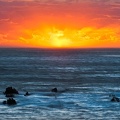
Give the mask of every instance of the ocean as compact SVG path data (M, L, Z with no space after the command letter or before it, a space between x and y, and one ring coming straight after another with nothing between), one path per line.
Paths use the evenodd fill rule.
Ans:
M0 48L0 120L120 120L120 102L111 102L111 98L110 95L115 95L120 99L120 49L43 49L7 48ZM15 95L14 99L17 101L17 105L4 105L3 101L7 99L3 93L7 87L11 86L15 88L19 91L19 95ZM56 87L59 91L56 93L51 92L51 88L52 89ZM27 90L31 95L27 96L23 96Z

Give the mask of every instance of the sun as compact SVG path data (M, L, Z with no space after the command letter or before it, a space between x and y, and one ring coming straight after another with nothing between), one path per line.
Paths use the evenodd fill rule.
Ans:
M50 38L51 44L53 47L60 48L64 48L69 47L71 43L70 39L65 36L63 31L57 30L59 31L53 32L50 33Z

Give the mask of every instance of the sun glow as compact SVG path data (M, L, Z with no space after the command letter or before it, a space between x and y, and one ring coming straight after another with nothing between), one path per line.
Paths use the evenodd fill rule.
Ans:
M21 35L20 40L25 41L27 42L25 43L31 46L37 47L50 48L79 48L96 47L110 47L112 45L117 43L119 38L119 35L117 34L118 30L117 29L107 28L98 29L90 27L86 27L81 29L60 29L53 27L49 27L41 30L38 29L38 30L26 32L26 36L22 36Z
M92 48L99 47L97 48L106 47L112 47L113 45L116 47L120 45L116 43L120 42L119 41L120 36L119 33L118 35L119 31L118 29L108 28L101 28L99 29L90 27L86 27L79 29L59 29L55 27L46 27L42 28L43 29L38 28L34 30L27 29L23 31L21 35L19 36L18 40L10 40L10 42L8 42L8 40L1 41L1 44L5 44L8 46L12 47L11 45L19 47L29 47L46 48Z
M50 37L51 45L53 45L53 47L63 48L64 47L69 47L71 43L70 39L66 38L63 31L57 30L54 31L56 32L51 32L49 33Z

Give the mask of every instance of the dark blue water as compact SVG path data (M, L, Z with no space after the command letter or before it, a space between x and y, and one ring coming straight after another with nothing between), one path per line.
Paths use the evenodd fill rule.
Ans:
M78 119L87 120L98 119L103 120L111 120L109 119L120 120L120 103L110 102L109 94L114 94L120 98L120 49L89 49L67 50L31 49L5 49L1 48L0 51L0 120L22 120L20 119L28 120L57 120L61 119L66 120L74 120ZM15 96L16 101L18 105L12 106L3 105L2 101L6 99L2 92L9 86L13 86L18 90L20 94ZM55 87L57 87L59 92L55 96L50 90ZM29 91L32 95L25 97L24 95L25 91Z

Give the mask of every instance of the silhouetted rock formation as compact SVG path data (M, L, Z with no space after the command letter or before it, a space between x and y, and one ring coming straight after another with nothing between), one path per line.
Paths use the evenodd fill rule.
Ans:
M30 95L27 91L24 95L25 96L29 96Z
M12 105L18 104L17 103L13 98L9 98L9 99L6 100L8 101L3 101L3 104Z
M17 90L16 89L11 87L7 87L4 93L4 94L8 95L9 94L19 94Z
M114 95L112 95L111 103L112 102L120 102L120 99L118 98Z
M54 92L58 92L57 88L54 88L50 91Z

